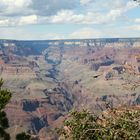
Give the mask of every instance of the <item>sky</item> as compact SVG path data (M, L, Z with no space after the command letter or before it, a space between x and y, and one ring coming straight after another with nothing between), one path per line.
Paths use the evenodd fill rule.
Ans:
M140 37L140 5L132 0L0 0L0 39L5 39L28 40L33 40L68 39L78 39L95 38L134 37Z

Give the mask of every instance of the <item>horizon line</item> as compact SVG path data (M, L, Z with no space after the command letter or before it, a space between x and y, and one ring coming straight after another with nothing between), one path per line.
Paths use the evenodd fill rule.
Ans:
M0 39L0 41L63 41L76 40L96 40L101 39L99 40L104 39L140 39L140 37L99 37L97 38L79 38L69 39L71 38L67 39Z

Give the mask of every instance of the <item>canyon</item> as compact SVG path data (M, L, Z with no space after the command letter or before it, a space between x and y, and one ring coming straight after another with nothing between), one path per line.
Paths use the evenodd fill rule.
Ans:
M140 38L112 38L110 39L94 39L72 40L51 40L34 41L0 40L0 76L5 80L4 87L12 91L12 98L5 109L9 121L10 127L7 131L11 134L12 139L14 140L16 134L25 131L29 133L34 137L41 140L57 139L57 135L55 132L55 128L62 126L62 122L66 119L69 112L74 109L80 110L87 109L93 112L100 113L108 108L123 106L134 106L140 104Z

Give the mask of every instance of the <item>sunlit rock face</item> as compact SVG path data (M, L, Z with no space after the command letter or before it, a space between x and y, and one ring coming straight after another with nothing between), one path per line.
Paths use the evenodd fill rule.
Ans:
M99 113L109 107L115 107L124 105L131 106L139 105L140 103L140 39L128 38L130 39L113 39L69 40L47 41L24 41L0 40L0 76L5 80L4 86L12 91L13 95L11 100L5 110L9 119L10 127L9 131L13 137L19 132L27 130L34 136L38 137L43 140L49 138L56 139L57 135L53 131L55 127L60 127L67 116L68 112L73 109L88 109L97 113Z

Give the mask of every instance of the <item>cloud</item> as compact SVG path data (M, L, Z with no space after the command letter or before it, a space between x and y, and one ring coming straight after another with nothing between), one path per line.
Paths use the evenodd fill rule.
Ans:
M29 9L28 8L32 3L32 1L30 0L1 0L0 3L0 15L3 16L14 16L28 13Z
M83 5L87 5L93 2L95 0L80 0L80 4Z
M9 20L7 19L2 19L4 20L0 20L0 26L4 26L9 24Z
M140 18L136 18L135 21L136 23L140 23Z
M37 23L37 19L38 19L37 15L32 15L28 16L25 16L21 17L18 24L21 25L25 25L28 24L26 25L31 24L36 24Z
M76 7L78 0L1 0L0 3L0 15L5 16L19 16L35 14L39 16L45 16L54 15L59 11L63 9L72 9Z
M6 28L0 28L0 38L3 39L9 39L24 40L34 40L32 39L39 40L49 40L60 39L64 39L65 37L61 34L54 33L52 32L47 33L37 32L39 33L32 31L31 33L30 29L22 28L14 27L8 28L4 27Z
M78 23L83 20L85 16L81 14L74 14L74 12L69 10L64 10L60 11L56 14L58 15L53 16L48 19L49 21L47 22L54 23Z
M50 17L50 20L49 18L48 22L53 23L69 23L86 24L100 24L109 23L115 21L119 18L123 17L124 14L128 11L138 6L136 3L132 2L128 1L124 7L120 7L115 9L111 9L110 11L105 13L95 12L90 11L84 14L75 14L74 11L68 10L64 10L60 11L54 16Z
M35 13L36 14L42 16L55 15L58 11L63 10L73 9L77 6L78 2L77 0L32 0L32 5L30 6L31 8Z
M44 40L55 39L72 39L70 38L74 39L91 38L96 38L101 37L103 36L102 32L99 31L92 28L82 28L76 31L72 32L66 36L65 36L61 33L53 33L55 32L46 33L38 32L38 34L34 32L31 32L31 31L24 28L20 28L13 27L9 28L0 28L0 34L1 38L6 39L16 39L20 40L23 39L24 40L29 39L27 40L38 39L36 40L40 39Z
M77 39L90 38L97 38L102 36L101 32L92 28L83 28L79 30L74 32L69 35L69 38Z
M34 40L32 39L41 40L60 39L73 39L98 38L116 37L139 37L140 35L140 25L127 26L126 28L125 24L123 27L113 26L109 26L106 28L85 27L78 29L74 31L70 31L69 33L63 33L63 31L53 31L47 32L47 28L46 31L37 30L33 30L29 28L23 27L10 27L0 28L0 38L3 39L10 39L27 40ZM62 27L63 25L60 27Z
M140 27L139 25L132 25L126 28L120 28L129 24L140 24L140 18L138 17L135 19L131 19L127 17L127 13L132 10L136 8L138 4L129 0L117 0L115 1L109 0L54 0L0 0L0 38L19 39L56 39L79 38L87 38L110 37L122 37L139 35ZM39 31L39 29L35 31L33 29L40 28L40 26L29 26L28 26L27 30L25 25L34 25L32 24L44 25L48 25L43 27L47 28L43 31ZM58 23L62 29L60 34L59 29L48 30L48 33L45 33L49 27L53 27L58 28ZM70 27L71 28L67 30L66 27ZM77 30L75 27L81 28ZM73 32L73 25L74 27L75 30ZM70 32L68 36L67 31ZM115 26L117 26L116 31ZM108 27L112 25L114 26ZM30 27L32 28L30 31ZM68 30L72 29L72 31ZM65 36L62 35L65 34ZM122 24L123 21L123 26Z
M131 30L140 31L140 25L133 25L125 28L127 28L127 29Z
M100 1L94 0L1 0L0 5L0 26L14 26L36 24L51 24L49 23L58 24L88 24L102 24L114 22L123 17L125 13L126 13L130 10L138 6L138 4L134 2L130 1L120 0L115 1L109 0L107 2L103 2L106 0L98 0ZM78 7L78 2L82 4L82 5L86 5L83 12L76 10L77 5ZM93 11L93 7L94 7L97 6L106 11ZM107 8L109 10L105 10L103 6ZM92 9L88 8L91 6Z
M107 8L111 9L109 8L113 9L122 8L126 6L126 1L124 0L114 0L116 1L109 0L105 1L107 0L101 0L101 1L100 5L105 8Z

